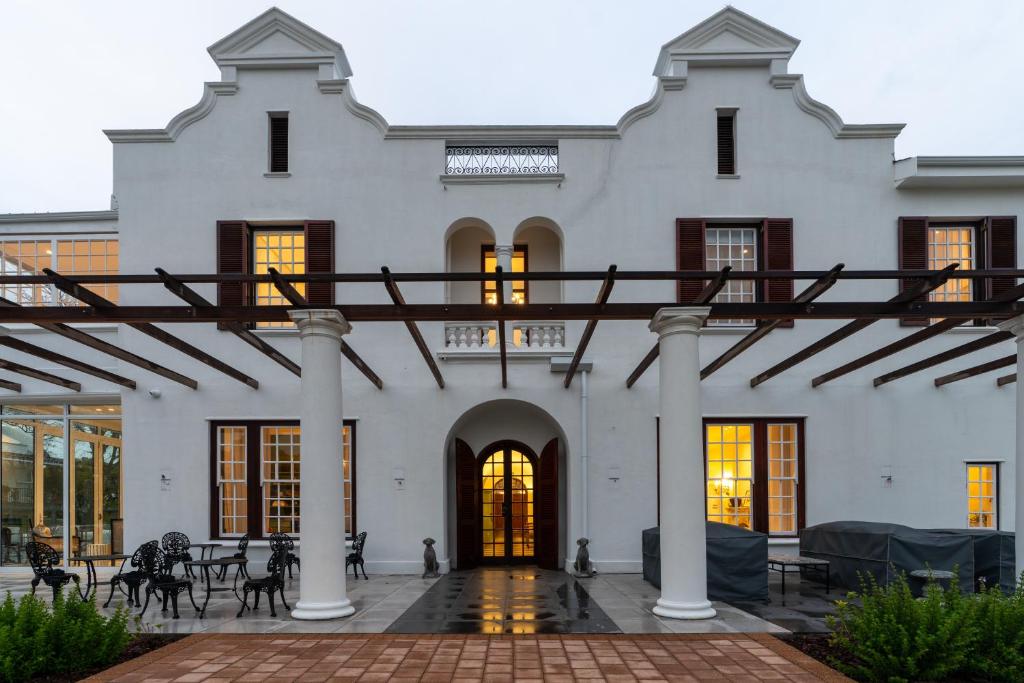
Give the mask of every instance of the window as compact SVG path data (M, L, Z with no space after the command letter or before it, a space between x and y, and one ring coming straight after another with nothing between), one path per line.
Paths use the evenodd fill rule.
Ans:
M237 422L216 422L211 424L211 461L213 469L212 483L211 536L215 538L236 537L248 533L251 538L265 538L278 531L294 535L300 535L300 503L301 429L296 421L241 421ZM345 529L348 536L355 534L355 422L346 421L342 427L343 449L342 458Z
M119 240L102 237L77 237L73 239L59 239L55 238L0 241L0 275L41 275L44 268L51 268L64 275L94 275L115 274L119 273ZM82 305L78 300L48 284L4 285L0 290L2 297L23 305L56 305L65 306ZM115 303L118 303L118 284L89 284L87 288Z
M527 247L523 245L515 245L511 262L512 272L517 273L528 272L528 264ZM485 273L496 273L497 260L494 245L482 245L481 271ZM525 304L528 300L528 288L525 280L513 280L512 285L512 303L519 304ZM482 302L486 304L497 304L496 284L494 281L483 281L482 286Z
M994 463L968 463L967 468L967 488L968 506L967 527L972 528L979 528L998 529L998 465Z
M803 466L801 455L803 419L763 419L741 420L705 419L706 485L707 519L775 535L795 535L803 525L803 491L800 483Z
M929 269L938 270L954 263L960 263L959 269L966 270L975 268L975 231L972 225L929 225L928 230L928 243L927 260ZM951 278L940 287L930 293L929 298L933 301L973 301L973 291L972 280L968 278Z
M271 266L285 275L305 273L305 235L301 227L282 229L254 229L252 233L253 273L258 274L267 274ZM272 282L261 282L256 285L254 304L259 305L283 305L288 303ZM261 328L271 328L292 327L294 323L282 321L280 322L261 322L256 325ZM292 284L298 292L305 296L307 283L297 282Z
M274 173L285 173L289 172L288 156L289 120L287 112L270 112L269 117L269 172Z
M709 225L705 232L705 262L707 270L720 270L726 266L731 266L734 272L758 270L758 227L738 225ZM753 303L757 300L757 283L752 280L730 279L712 301L719 302ZM735 326L751 326L756 323L752 320L711 320L708 325Z
M735 135L736 109L717 109L717 148L718 174L729 176L736 174L736 154Z

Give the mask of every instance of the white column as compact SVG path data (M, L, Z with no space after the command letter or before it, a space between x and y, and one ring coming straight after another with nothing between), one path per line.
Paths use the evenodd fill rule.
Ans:
M659 336L660 458L660 541L661 595L653 611L658 616L679 619L704 619L714 617L716 613L707 597L706 543L702 413L700 403L700 371L698 339L703 322L710 311L709 307L680 307L659 309L649 328Z
M300 574L300 597L291 614L294 619L321 620L349 616L355 611L346 593L344 507L343 499L342 440L343 418L340 341L352 328L336 309L290 310L289 315L298 327L302 341L300 418L301 434L300 506L302 570Z
M1024 315L999 323L999 329L1013 333L1017 346L1017 364L1018 380L1016 384L1016 440L1014 466L1014 520L1016 563L1015 576L1019 577L1024 568L1024 382L1019 378L1024 340Z
M503 299L506 304L510 304L512 297L512 282L509 276L512 272L512 259L514 251L514 246L508 245L495 245L495 253L497 265L501 267L505 278L503 285Z

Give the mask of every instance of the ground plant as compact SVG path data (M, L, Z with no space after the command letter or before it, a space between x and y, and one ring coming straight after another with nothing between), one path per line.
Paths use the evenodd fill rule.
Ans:
M9 593L0 608L0 682L25 681L44 676L72 676L105 666L117 660L127 645L131 637L127 621L127 613L120 608L109 618L97 611L94 599L83 601L75 592L66 598L61 592L50 609L43 600L32 595L25 595L17 601Z
M829 617L829 625L833 632L829 642L832 652L829 664L860 681L898 683L916 681L1024 681L1024 585L1020 581L1015 592L1007 596L997 587L981 587L977 594L963 595L955 578L947 588L932 580L926 584L921 597L914 597L905 575L897 573L896 578L886 586L879 586L872 577L861 578L861 590L836 603L836 614Z

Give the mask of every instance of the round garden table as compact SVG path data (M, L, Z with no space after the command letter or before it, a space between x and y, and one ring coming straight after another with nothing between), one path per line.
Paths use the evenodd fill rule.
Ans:
M98 555L76 555L69 557L70 561L75 562L84 563L86 567L87 580L84 594L79 587L80 594L83 600L88 600L93 590L98 586L98 582L94 563L98 561L104 561L113 562L120 561L122 569L124 564L131 556L119 553L114 554Z

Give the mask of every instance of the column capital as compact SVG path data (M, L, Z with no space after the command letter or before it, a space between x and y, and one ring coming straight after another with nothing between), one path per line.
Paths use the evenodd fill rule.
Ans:
M683 333L698 334L711 309L707 306L690 306L688 307L668 307L659 309L650 322L649 329L661 338L673 334Z
M288 311L289 316L297 326L302 338L309 336L325 336L340 340L343 335L348 334L351 330L351 325L337 309L296 309Z
M1024 315L1020 315L1013 318L998 323L997 327L1002 331L1009 332L1014 335L1015 339L1018 343L1024 341Z
M502 257L511 259L514 254L514 245L495 245L494 249L496 258L501 259Z

